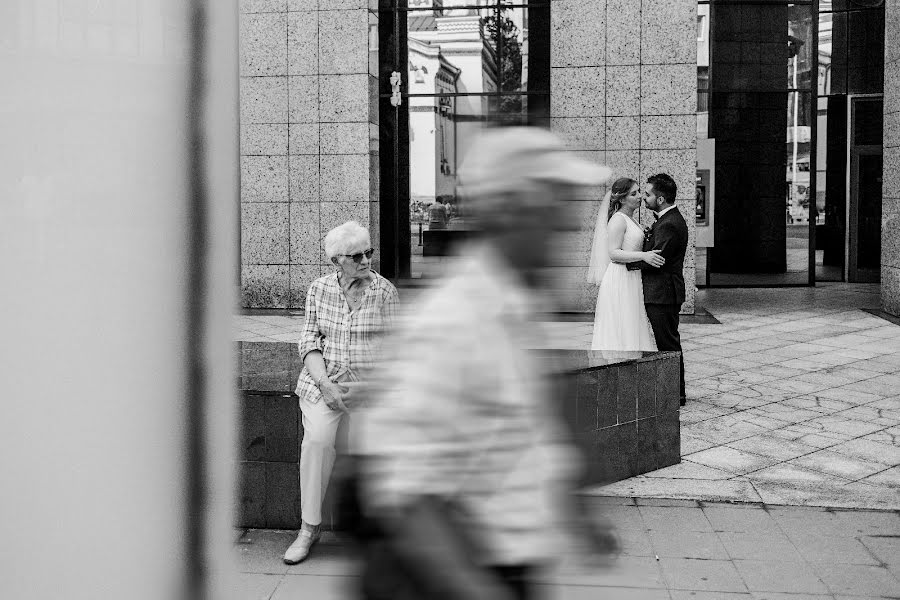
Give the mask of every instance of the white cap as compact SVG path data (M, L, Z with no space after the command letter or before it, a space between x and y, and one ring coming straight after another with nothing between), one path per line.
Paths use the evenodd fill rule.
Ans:
M586 186L602 185L608 180L612 172L609 168L583 159L567 149L558 136L543 128L518 126L486 130L474 143L466 155L459 171L461 191L466 197L473 198L506 191L521 189L530 182L539 181L557 182Z

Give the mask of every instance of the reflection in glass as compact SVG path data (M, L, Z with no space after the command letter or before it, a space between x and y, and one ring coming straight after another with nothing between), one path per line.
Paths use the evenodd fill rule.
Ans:
M808 5L790 5L788 9L788 81L787 88L792 89L810 89L812 85L813 71L813 59L812 46L813 34L812 7Z
M809 254L810 184L810 144L811 138L809 93L793 92L788 94L788 114L786 176L787 190L786 205L787 211L786 218L787 234L786 239L787 273L804 273L808 270Z

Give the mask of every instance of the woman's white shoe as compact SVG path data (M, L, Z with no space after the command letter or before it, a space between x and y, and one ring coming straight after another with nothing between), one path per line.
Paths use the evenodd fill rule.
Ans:
M314 532L305 529L301 529L296 539L286 551L283 558L284 563L292 565L300 563L308 557L312 546L320 539L320 533L317 528Z

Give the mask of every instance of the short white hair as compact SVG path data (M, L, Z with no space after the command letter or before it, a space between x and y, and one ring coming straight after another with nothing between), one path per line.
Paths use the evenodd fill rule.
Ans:
M327 258L330 259L342 255L350 254L352 250L358 250L360 245L365 245L367 249L371 243L370 232L356 221L349 221L329 231L324 239L324 245Z

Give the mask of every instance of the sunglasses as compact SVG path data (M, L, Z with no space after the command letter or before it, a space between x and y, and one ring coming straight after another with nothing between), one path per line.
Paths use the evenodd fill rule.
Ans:
M341 255L350 258L357 264L361 262L364 255L366 259L371 259L375 251L375 250L371 248L363 252L351 255Z

